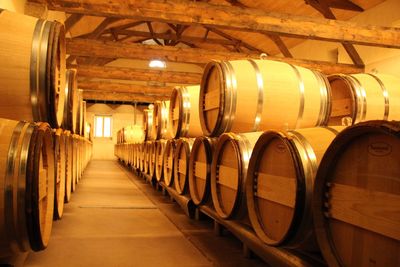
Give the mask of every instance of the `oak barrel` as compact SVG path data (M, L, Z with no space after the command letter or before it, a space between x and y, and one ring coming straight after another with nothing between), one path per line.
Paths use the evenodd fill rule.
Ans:
M354 124L364 121L371 120L400 120L400 78L391 75L379 74L364 73L360 74L354 74L348 75L342 74L327 76L332 89L332 109L329 120L329 125L342 125L342 121L347 118L351 119L351 123Z
M322 253L329 266L400 266L400 216L400 122L370 121L361 123L346 129L339 134L328 148L319 166L314 187L314 195L312 204L315 230L316 236Z
M148 172L151 178L151 180L155 179L155 175L156 159L156 151L157 145L156 141L152 141L150 145L149 152L149 170Z
M54 159L55 181L54 214L54 219L61 219L63 214L66 183L66 137L64 134L64 129L59 128L53 131L54 149Z
M211 194L210 190L211 168L212 156L214 152L217 138L211 138L203 136L196 138L193 144L190 156L188 169L189 175L189 189L190 195L192 200L195 205L202 205L208 202L210 198Z
M139 161L139 169L142 173L144 171L144 167L145 153L145 142L143 142L143 144L142 142L140 146Z
M159 183L162 180L163 176L164 155L164 154L167 141L165 140L157 140L156 151L156 162L155 171L156 179Z
M69 131L74 132L76 131L76 127L77 111L78 110L76 101L77 97L77 82L76 73L77 73L76 69L66 69L65 80L66 78L64 93L65 91L64 110L64 115L63 119L62 128Z
M63 115L65 72L65 39L64 26L57 22L52 22L4 10L0 14L0 53L2 60L0 67L0 117L28 121L47 121L54 127L59 127L62 122Z
M143 109L143 127L145 135L145 140L155 140L153 139L151 134L153 121L153 113L154 109L153 108ZM150 107L152 107L151 105Z
M81 135L83 132L83 99L82 90L78 89L77 92L75 102L77 107L76 114L76 124L74 134L79 135Z
M170 101L156 101L154 104L154 112L153 117L152 130L151 134L153 140L164 139L168 139L172 137L168 128L169 126L169 111Z
M65 132L64 130L65 140L65 159L66 163L65 170L65 203L69 202L71 197L72 189L73 166L73 141L72 136L70 131L66 130Z
M188 193L188 171L191 148L193 147L194 138L180 138L176 143L176 147L174 155L174 163L175 161L173 172L174 170L174 181L175 189L178 193L182 195Z
M0 119L0 132L1 138L0 147L2 151L0 159L0 193L0 233L0 257L7 257L17 253L42 250L46 248L50 237L52 226L54 202L54 159L51 128L46 124L37 125L31 123Z
M124 142L129 143L139 143L144 142L145 138L145 133L142 125L130 125L123 128L123 144Z
M245 219L247 215L245 189L246 177L248 164L254 145L262 132L252 132L239 134L229 133L222 134L218 139L211 165L211 192L213 203L217 213L221 218L226 219L234 218L240 220Z
M174 157L176 146L176 140L172 139L168 139L166 145L165 144L164 159L163 158L164 166L163 164L164 181L165 185L170 186L172 186L174 179L173 166L174 168Z
M260 239L268 245L278 246L313 251L319 251L313 231L311 202L312 198L314 181L319 163L327 148L335 137L344 127L340 126L331 128L325 127L308 128L290 131L268 131L262 134L255 145L249 164L246 182L246 190L248 213L253 228Z
M175 87L171 95L169 110L169 128L170 134L172 138L187 137L196 137L202 135L202 131L199 119L199 100L200 86L187 86L185 87Z
M149 173L149 169L151 148L152 141L147 141L145 142L144 151L144 167L143 171L146 175L147 174Z
M203 74L201 86L199 104L201 125L203 133L208 136L217 136L225 132L247 132L271 129L291 129L317 126L326 124L330 108L330 91L329 84L324 75L319 72L282 62L267 60L236 60L234 61L216 61L208 63Z

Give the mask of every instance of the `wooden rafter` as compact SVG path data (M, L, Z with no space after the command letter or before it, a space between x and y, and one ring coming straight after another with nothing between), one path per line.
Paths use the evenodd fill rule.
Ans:
M147 96L139 94L125 93L107 92L103 92L95 90L83 90L83 98L86 100L91 100L112 101L121 101L140 102L144 102L151 103L157 100L166 100L170 98L167 96Z
M154 36L154 32L151 22L146 22L147 25L152 38L158 45L164 45Z
M150 60L156 57L166 61L192 63L196 64L201 63L205 64L213 60L226 60L245 59L249 58L258 59L260 55L257 53L236 53L224 51L216 51L196 48L189 48L165 46L161 46L113 42L104 42L96 40L80 39L67 39L67 53L72 55L111 58L125 58L146 60ZM269 59L273 60L282 61L297 65L319 70L325 73L355 73L362 72L363 68L357 67L353 65L345 64L335 64L327 62L303 60L289 58L275 57L270 56Z
M97 91L108 92L126 93L139 94L155 96L166 96L171 94L173 87L151 86L141 85L124 83L120 83L104 81L82 81L78 83L79 88L82 89Z
M400 29L387 27L373 26L358 26L351 22L312 18L282 14L274 14L251 8L243 8L232 6L220 6L208 3L196 2L185 0L138 0L134 1L84 0L47 0L48 8L54 10L61 10L70 13L76 13L99 16L106 16L122 18L133 18L143 20L170 22L181 24L203 25L237 30L270 33L272 32L284 36L339 42L343 41L348 43L382 47L400 48Z
M79 22L79 20L84 16L81 14L71 14L67 19L65 22L65 31L68 32L75 24Z
M273 41L278 48L280 52L281 52L284 57L288 57L291 58L293 57L287 46L285 44L280 36L275 34L268 34L267 36Z
M235 43L235 47L239 47L242 46L250 50L259 52L260 53L264 53L264 52L257 48L245 42L230 35L216 28L205 26L205 28L209 31L213 32L218 35L229 40L230 40Z
M111 24L121 19L117 18L111 18L107 17L90 33L88 34L86 38L91 39L98 39L103 33L106 28ZM80 62L82 63L87 64L91 64L95 62L99 65L103 65L113 60L108 60L92 58L84 58L86 59L79 59L84 62ZM78 58L76 62L80 63ZM67 63L71 63L69 62L67 61Z
M237 45L237 42L232 40L211 38L205 39L203 37L187 36L182 35L178 36L176 33L172 33L170 30L164 33L155 33L151 34L150 32L141 31L127 30L120 30L114 32L118 35L123 35L131 37L145 37L149 39L155 38L160 39L174 41L176 42L183 41L194 43L206 43L224 45L230 45L234 46ZM110 36L109 38L102 38L102 40L113 40L114 38Z
M288 48L279 35L272 33L264 33L264 35L271 39L275 44L283 56L292 58L293 57ZM241 8L249 8L238 0L225 0L231 4L231 5L240 7Z
M331 10L332 5L336 7L349 8L354 8L351 10L357 9L357 7L362 11L363 9L349 1L345 0L338 0L334 1L326 0L305 0L306 3L313 7L321 13L326 19L336 20L336 17ZM355 48L351 43L347 42L341 42L348 55L349 55L353 63L359 66L364 66L364 63L359 54ZM344 5L340 5L341 2Z
M92 65L84 65L81 64L77 65L69 65L68 67L78 69L78 77L89 78L111 79L130 80L140 81L157 82L166 83L189 84L200 84L202 75L201 73L185 72L180 72L160 70L146 69L139 69L119 67L98 66Z

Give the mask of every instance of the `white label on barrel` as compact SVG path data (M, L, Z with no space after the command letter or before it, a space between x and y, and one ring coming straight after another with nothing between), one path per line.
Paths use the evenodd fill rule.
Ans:
M371 143L368 147L368 151L370 155L381 157L386 156L391 154L392 150L391 144L390 146L389 144L382 142L377 142L375 143Z
M285 153L287 151L286 146L282 143L277 143L275 147L276 152L281 153Z

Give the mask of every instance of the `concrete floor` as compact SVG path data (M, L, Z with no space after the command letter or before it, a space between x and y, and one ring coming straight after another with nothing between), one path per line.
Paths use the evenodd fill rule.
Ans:
M142 179L135 176L124 168L116 161L107 161L93 160L88 166L81 181L73 195L70 203L66 205L63 219L54 223L52 235L48 248L44 251L37 253L30 253L25 261L24 266L162 266L257 266L267 266L258 259L244 259L241 254L241 243L228 233L221 237L217 237L213 233L211 220L196 221L188 218L176 203L155 190Z

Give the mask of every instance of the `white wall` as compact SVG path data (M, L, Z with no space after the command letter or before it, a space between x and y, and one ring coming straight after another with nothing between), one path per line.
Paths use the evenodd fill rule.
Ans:
M131 105L118 105L96 104L87 104L87 119L90 124L94 127L94 115L112 115L112 138L93 138L93 159L114 159L114 145L117 141L117 131L125 126L130 125L134 125L135 119L135 108ZM136 124L142 125L143 121L143 110L144 106L138 106L136 112Z
M386 73L398 76L400 77L400 49L391 49L357 45L355 46L366 66L366 71L376 70L379 73ZM320 60L344 63L352 63L346 52L340 44L330 42L314 41L310 40L290 49L294 57L298 58L314 60ZM372 25L394 27L400 27L400 0L388 0L362 13L351 19L350 21L356 22L361 25Z

